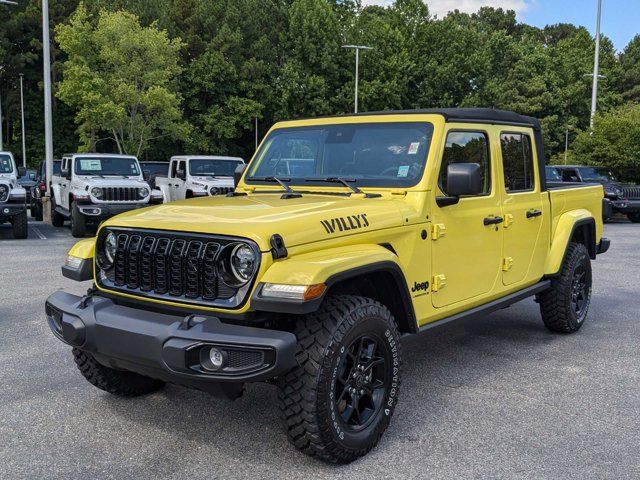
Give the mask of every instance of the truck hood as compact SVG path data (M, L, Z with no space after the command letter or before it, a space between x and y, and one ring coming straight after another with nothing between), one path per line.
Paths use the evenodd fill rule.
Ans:
M109 219L104 225L133 228L165 230L244 237L255 241L263 252L271 249L269 241L273 234L281 234L287 247L369 231L401 226L402 218L399 201L388 197L369 198L329 195L305 194L300 198L281 199L281 192L232 197L219 196L190 199L128 212Z

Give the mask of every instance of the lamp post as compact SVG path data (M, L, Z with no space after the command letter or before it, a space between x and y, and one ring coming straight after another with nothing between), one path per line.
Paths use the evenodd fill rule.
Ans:
M360 45L343 45L342 48L355 49L355 83L354 106L354 112L358 114L358 95L359 73L359 54L360 50L366 51L372 49L372 47Z
M51 210L49 205L51 194L51 190L50 186L53 173L53 150L52 127L51 73L50 62L49 14L48 0L42 0L42 19L43 41L43 61L44 83L44 99L45 121L45 149L46 171L46 183L47 181L45 196L43 200L43 218L47 223L51 223Z
M23 83L23 75L24 74L20 73L20 90L21 112L21 116L22 138L22 153L23 167L27 168L26 167L26 142L25 125L24 106Z
M598 84L599 78L599 66L601 30L601 22L602 0L598 0L598 5L596 29L595 42L594 68L593 77L592 100L591 106L590 129L593 129L594 119L596 113L597 107Z

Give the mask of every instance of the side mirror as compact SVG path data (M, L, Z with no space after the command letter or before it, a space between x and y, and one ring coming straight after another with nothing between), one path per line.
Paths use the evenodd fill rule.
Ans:
M183 169L181 169L176 171L176 178L177 178L181 180L186 180L186 171Z
M240 181L245 170L247 166L246 164L241 164L236 167L236 168L234 172L234 188L236 188Z
M454 163L447 166L446 186L447 196L443 197L438 197L436 200L439 206L446 206L458 203L460 197L465 196L474 196L482 193L482 173L480 165L476 163Z
M26 168L24 167L18 167L17 172L18 170L18 175L19 177L23 177L26 176Z

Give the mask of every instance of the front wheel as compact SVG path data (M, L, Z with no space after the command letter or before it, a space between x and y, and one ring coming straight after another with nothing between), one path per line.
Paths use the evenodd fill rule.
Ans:
M86 226L86 219L77 206L74 201L71 206L71 230L73 238L83 238L86 234L87 229Z
M348 463L366 454L377 444L390 422L398 399L401 367L400 336L393 317L387 308L378 302L367 298L349 295L328 297L318 311L308 315L296 324L298 366L279 379L280 407L290 441L296 448L309 455L331 463Z
M13 235L15 239L23 239L27 238L28 234L28 222L27 213L25 209L24 211L13 217L12 222Z
M592 275L590 258L586 247L582 244L569 243L559 275L552 279L550 288L539 294L538 297L542 318L545 325L550 331L565 333L573 333L579 330L583 325L587 315L590 303L592 290Z
M55 227L62 227L64 226L65 218L63 215L56 211L56 206L55 201L52 196L50 203L51 213L51 217L52 225Z
M631 213L627 214L628 219L633 223L640 223L640 212L634 212L636 213Z

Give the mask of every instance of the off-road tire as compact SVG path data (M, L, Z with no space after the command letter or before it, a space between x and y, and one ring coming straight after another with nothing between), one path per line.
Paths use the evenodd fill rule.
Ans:
M393 317L389 310L379 302L363 297L348 295L328 296L318 311L307 315L296 323L295 331L298 341L296 356L298 366L278 379L281 416L285 424L289 441L299 450L309 455L331 463L348 463L368 453L378 442L389 424L398 399L401 362L400 335ZM339 366L346 360L350 346L364 335L380 341L378 349L385 354L383 377L390 381L380 390L381 407L372 414L362 430L354 433L338 421L340 413L337 403L333 401L342 389L337 381Z
M97 362L91 354L74 347L73 354L75 362L82 375L94 386L109 393L119 396L126 397L133 397L148 394L158 390L164 385L164 382L147 377L131 372L116 370L105 366Z
M42 204L34 203L31 209L31 214L33 218L37 221L42 221L43 219L43 208Z
M590 257L587 249L583 244L575 243L569 243L558 277L552 278L550 288L539 294L538 299L543 322L549 330L562 333L573 333L579 330L584 323L588 312L591 296L592 275ZM578 314L574 306L574 292L576 272L579 268L584 268L585 299L583 307Z
M28 236L28 222L27 213L25 209L24 211L14 216L11 220L13 232L14 239L26 239Z
M73 238L82 238L86 236L87 229L85 216L81 212L74 201L71 205L71 230Z
M52 225L55 227L64 227L65 217L61 214L55 211L56 205L52 195L50 203L51 211L51 217Z
M635 223L640 223L640 213L628 213L627 216L630 222Z

